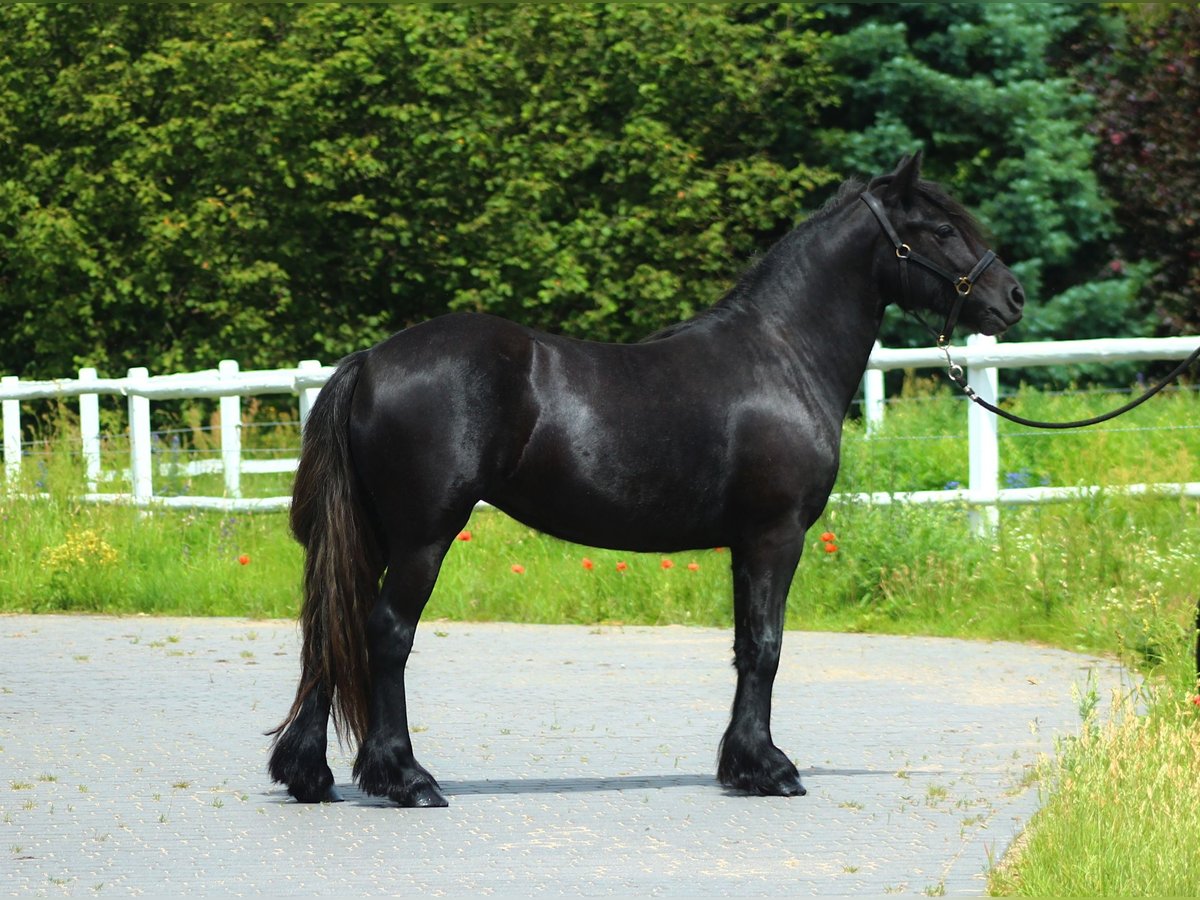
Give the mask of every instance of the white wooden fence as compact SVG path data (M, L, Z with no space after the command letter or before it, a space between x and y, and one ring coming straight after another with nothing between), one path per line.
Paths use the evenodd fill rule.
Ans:
M11 490L18 482L21 456L20 402L25 400L78 397L83 456L88 486L87 501L240 511L286 508L290 497L242 498L242 474L295 471L297 459L243 460L241 434L241 397L277 394L298 394L302 424L320 387L327 381L334 368L309 359L292 369L241 372L235 361L223 361L217 370L151 377L145 368L130 369L125 378L101 379L94 369L81 369L77 379L22 381L14 376L0 378L0 411L2 415L5 482ZM965 346L952 348L953 359L966 367L968 380L984 399L997 403L999 368L1086 363L1183 359L1195 348L1200 338L1120 339L1010 344L998 344L993 337L971 336ZM156 399L219 398L221 460L190 463L190 472L219 470L224 473L224 496L163 496L155 493L150 403ZM870 493L842 495L845 499L878 504L959 502L971 505L977 529L985 529L995 522L998 506L1087 497L1104 486L999 488L1000 463L996 418L973 404L968 404L969 484L965 488L931 491ZM127 397L130 446L128 468L129 493L109 493L96 490L103 479L98 397L103 394ZM864 402L869 434L884 417L883 372L891 369L943 368L945 359L938 349L892 349L875 347L864 381ZM1158 492L1200 497L1200 482L1124 485L1118 489L1129 493Z
M242 498L241 474L295 471L298 459L248 460L242 456L241 397L277 394L298 394L302 425L321 386L327 381L335 368L312 360L301 361L295 369L241 371L236 361L224 360L216 370L151 377L146 368L131 368L124 378L100 379L93 368L82 368L77 379L22 381L13 376L0 377L0 417L3 421L5 481L10 488L18 482L21 456L20 401L78 397L82 452L88 490L82 499L91 502L126 502L141 506L158 505L184 508L246 511L287 508L291 497ZM151 428L150 405L153 399L219 398L221 459L217 467L202 459L185 467L188 474L217 470L224 473L225 496L162 496L154 493L154 436ZM102 480L99 395L118 395L127 398L129 433L128 493L96 492Z

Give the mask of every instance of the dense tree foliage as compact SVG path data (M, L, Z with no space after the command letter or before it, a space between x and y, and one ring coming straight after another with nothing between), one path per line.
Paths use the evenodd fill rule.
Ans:
M1 339L6 370L61 371L86 360L110 367L150 361L160 369L211 363L224 355L265 366L311 354L328 359L445 309L484 309L557 331L625 339L685 316L713 299L730 276L764 241L789 226L813 189L834 177L789 151L828 95L808 12L798 9L603 7L456 7L324 5L106 8L91 4L57 8L4 8L0 14L9 49L0 70L0 126L3 130L0 301L14 327Z
M605 339L633 340L715 300L746 262L815 207L847 176L889 169L900 154L924 146L928 171L977 208L1044 314L1030 317L1025 336L1108 334L1145 329L1133 298L1162 256L1133 243L1118 272L1109 266L1113 242L1145 219L1117 218L1097 176L1096 146L1114 147L1091 97L1072 76L1064 50L1122 28L1113 13L1073 4L770 4L446 6L322 4L9 4L0 12L0 371L49 377L89 363L111 374L140 363L160 371L212 365L228 355L248 366L276 366L310 355L329 360L415 321L452 309L486 310L558 332ZM1130 82L1141 76L1131 51L1118 68ZM1146 194L1143 216L1152 216L1156 197Z
M1114 227L1110 205L1092 168L1095 139L1088 131L1093 101L1058 63L1060 47L1091 27L1093 19L1080 4L940 3L829 5L827 23L835 33L826 46L829 60L838 76L839 102L826 108L817 159L839 169L869 170L884 167L897 149L926 148L928 175L946 184L989 224L996 248L1022 280L1031 299L1031 314L1013 337L1098 337L1122 332L1136 289L1131 279L1094 281ZM1101 314L1079 315L1081 282ZM891 342L903 341L905 334L893 328ZM910 330L913 339L928 340L923 334Z
M1095 167L1116 206L1116 218L1122 228L1114 240L1113 271L1121 272L1127 259L1148 261L1152 272L1141 300L1154 317L1171 331L1200 331L1200 60L1200 6L1193 4L1163 4L1129 9L1129 28L1113 34L1111 28L1090 33L1073 49L1079 58L1080 81L1098 98L1092 132L1100 138Z

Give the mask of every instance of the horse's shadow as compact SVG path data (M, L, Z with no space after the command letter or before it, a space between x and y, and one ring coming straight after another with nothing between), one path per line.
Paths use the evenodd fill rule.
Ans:
M445 796L494 795L520 796L525 795L663 790L677 788L719 788L725 796L734 797L748 796L743 792L721 787L713 774L691 773L674 774L552 778L528 778L441 780L439 784ZM394 806L389 799L366 794L351 782L335 786L340 801L359 806ZM894 770L819 768L814 767L799 772L804 777L875 776L896 774ZM283 789L270 792L281 802L290 802L290 798Z

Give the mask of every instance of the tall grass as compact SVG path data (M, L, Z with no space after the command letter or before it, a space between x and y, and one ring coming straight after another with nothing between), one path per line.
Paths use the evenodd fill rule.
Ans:
M1037 896L1196 896L1200 888L1200 855L1195 851L1200 825L1200 711L1190 698L1174 696L1168 688L1153 689L1149 714L1138 714L1131 700L1125 698L1108 721L1099 721L1094 715L1085 720L1080 735L1060 740L1055 760L1044 763L1043 806L1017 846L990 876L992 893Z
M1125 497L1114 491L1085 501L1001 510L998 532L989 540L971 538L966 507L867 506L835 501L812 531L791 592L787 619L789 627L939 634L1043 641L1090 651L1128 652L1150 665L1185 643L1200 565L1195 550L1200 532L1198 501L1167 497ZM300 550L288 537L284 514L230 515L80 504L83 477L69 418L24 467L24 488L0 501L0 610L69 610L210 615L292 616L299 603ZM710 549L666 558L583 548L543 537L491 510L479 510L449 554L427 615L438 617L550 622L730 623L729 554ZM1007 484L1065 484L1200 480L1200 398L1190 390L1159 397L1113 426L1044 438L1006 423L1002 429L1002 470ZM965 401L924 381L910 380L878 433L867 439L859 422L847 422L838 492L927 489L966 482ZM1024 391L1013 402L1024 415L1073 419L1112 405L1111 396L1087 393L1057 396ZM247 429L245 442L257 451L283 452L285 429ZM214 450L201 427L185 417L174 451ZM279 493L283 487L275 477L243 476L248 493ZM95 535L112 552L88 551L86 535ZM828 531L837 534L835 553L816 536Z

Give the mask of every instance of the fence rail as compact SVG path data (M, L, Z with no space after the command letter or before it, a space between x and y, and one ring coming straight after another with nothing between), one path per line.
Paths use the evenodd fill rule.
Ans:
M296 368L242 372L235 361L225 360L213 371L151 376L145 368L131 368L125 378L99 378L93 368L80 369L78 378L28 382L9 375L0 379L0 415L3 420L4 479L10 490L17 485L21 463L21 401L78 397L83 456L88 489L83 500L200 509L243 511L287 508L290 497L243 498L240 476L260 472L287 472L295 469L296 459L244 460L241 436L241 397L281 394L298 395L302 425L319 390L334 370L315 360L303 360ZM995 523L999 505L1036 503L1092 496L1102 489L1200 496L1200 482L1143 484L1120 486L1001 488L997 419L972 403L968 404L969 486L964 489L899 493L883 492L841 495L845 499L873 503L965 503L972 507L976 529L985 531ZM994 338L974 335L964 345L950 348L955 361L966 367L968 379L983 399L997 403L999 369L1067 364L1184 359L1192 351L1200 338L1109 339L1011 344L997 343ZM194 461L188 471L222 471L225 496L164 496L154 492L153 436L150 421L150 403L157 399L218 398L220 411L220 460ZM945 357L936 348L914 349L883 348L875 346L863 382L864 413L869 435L879 427L886 412L883 372L896 369L940 368ZM116 395L127 399L130 444L128 472L117 475L130 481L130 492L101 493L97 485L114 477L102 471L99 396Z

